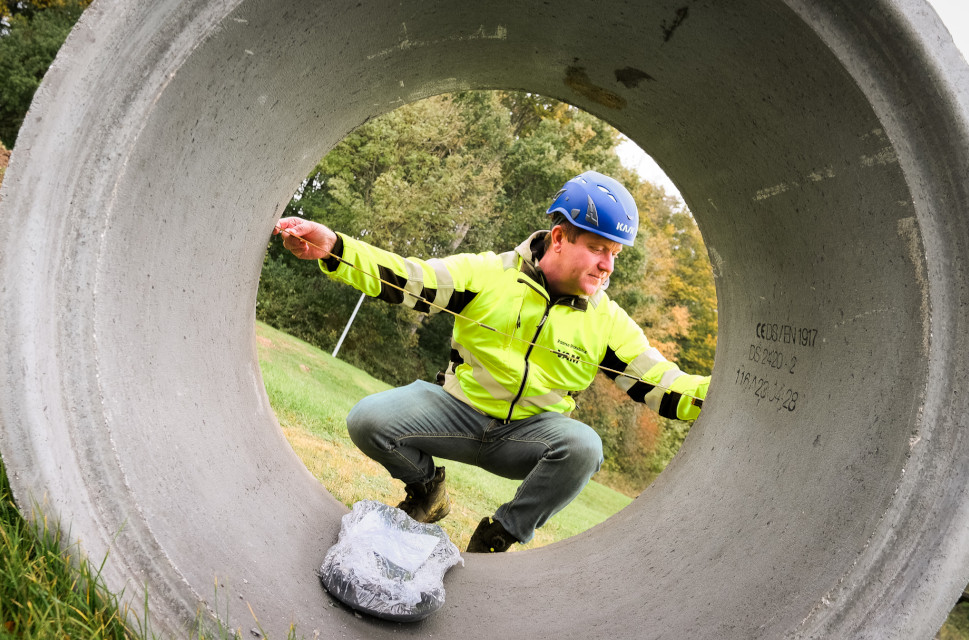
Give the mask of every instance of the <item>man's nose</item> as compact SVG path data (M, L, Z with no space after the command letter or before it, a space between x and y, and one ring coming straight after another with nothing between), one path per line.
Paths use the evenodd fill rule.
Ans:
M606 253L600 260L599 265L600 269L605 272L611 274L614 268L614 264L615 256L610 253Z

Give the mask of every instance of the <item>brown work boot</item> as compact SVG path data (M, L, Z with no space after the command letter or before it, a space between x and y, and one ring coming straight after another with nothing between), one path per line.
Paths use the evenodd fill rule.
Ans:
M450 512L451 502L445 486L445 467L437 467L434 477L426 483L411 483L405 486L406 498L396 506L416 521L424 523L432 523L442 519Z
M518 540L508 533L501 523L486 516L480 522L470 539L467 549L469 553L496 553L505 551Z

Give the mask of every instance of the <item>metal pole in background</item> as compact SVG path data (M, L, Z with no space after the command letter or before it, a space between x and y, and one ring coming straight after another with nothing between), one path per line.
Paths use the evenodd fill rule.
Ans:
M362 293L355 307L341 336L338 341L332 354L333 357L336 357L355 317L366 295Z

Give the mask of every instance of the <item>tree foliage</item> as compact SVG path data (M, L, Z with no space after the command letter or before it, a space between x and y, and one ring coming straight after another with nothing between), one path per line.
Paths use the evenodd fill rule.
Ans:
M15 16L22 16L27 18L31 18L44 11L71 8L78 5L82 9L86 7L90 4L91 0L0 0L0 19L6 23Z
M640 237L645 240L621 252L608 292L645 330L656 347L694 373L709 373L715 341L716 313L710 268L697 230L684 206L621 166L615 151L620 136L611 126L565 103L523 92L468 92L435 97L408 105L369 122L352 132L319 162L288 205L286 214L306 217L399 254L428 258L460 252L505 251L515 246L536 229L548 227L545 211L560 186L573 176L591 168L613 176L630 187L640 209ZM340 351L340 357L391 383L404 385L416 378L431 379L448 364L450 316L429 316L366 299ZM633 492L642 489L665 465L686 435L687 426L661 419L645 407L632 402L609 380L602 376L581 396L575 417L594 426L603 438L607 461L603 471L615 486ZM316 263L299 262L274 241L266 254L256 316L268 323L331 351L360 296L356 291L320 276Z
M11 153L4 145L2 141L0 141L0 185L2 185L4 176L9 163Z
M9 148L13 147L19 131L34 94L53 59L73 26L91 0L40 0L22 1L0 0L0 140Z

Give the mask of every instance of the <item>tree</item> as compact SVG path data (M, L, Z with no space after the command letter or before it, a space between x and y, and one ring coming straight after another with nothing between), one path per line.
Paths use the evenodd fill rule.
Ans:
M489 93L469 93L432 98L401 108L354 131L321 161L298 201L292 203L289 210L317 220L323 216L346 233L365 238L383 248L406 255L429 257L451 254L463 244L469 228L483 224L496 216L493 206L495 193L501 189L500 172L508 125ZM498 136L488 134L494 129Z
M495 237L496 246L511 248L536 229L546 228L549 222L544 214L554 195L567 180L586 170L595 170L612 175L619 174L620 164L614 150L618 142L618 132L604 122L579 109L551 99L531 94L506 92L501 95L502 105L508 109L515 127L502 170L502 192L497 202L500 217ZM546 115L539 119L535 114Z
M11 153L4 145L2 141L0 141L0 186L2 186L3 179L8 166Z
M30 18L41 12L52 9L58 9L79 3L84 8L88 6L91 0L84 0L80 3L73 0L0 0L0 19L6 23L15 16L24 16Z
M712 267L696 226L688 212L682 211L674 213L674 225L678 230L673 248L676 266L668 285L666 301L672 308L684 308L689 315L690 329L682 333L678 340L680 353L678 358L682 367L689 370L709 374L712 370L717 336L717 309Z
M688 211L678 206L666 206L652 209L651 232L646 242L650 256L650 268L646 280L661 285L656 294L656 305L643 307L651 311L647 317L637 318L663 353L670 358L675 358L683 369L697 374L709 374L712 369L716 343L717 323L716 293L711 265L697 227Z
M0 140L9 148L13 147L19 131L34 94L53 59L73 26L91 0L35 0L31 2L0 0L0 87Z

